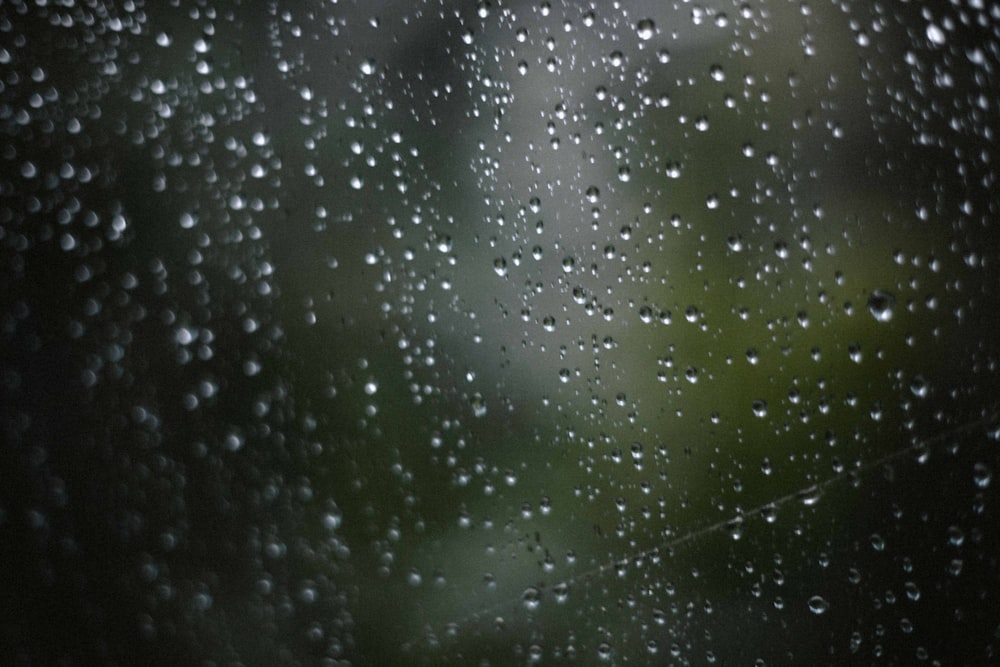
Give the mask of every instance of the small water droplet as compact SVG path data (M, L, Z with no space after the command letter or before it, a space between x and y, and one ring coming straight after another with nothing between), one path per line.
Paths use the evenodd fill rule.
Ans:
M874 290L869 297L868 302L868 309L872 316L879 322L888 322L892 319L896 300L894 295L889 292L881 290Z
M931 43L937 46L943 45L946 41L946 36L944 32L940 27L933 23L929 23L926 29L926 36Z
M823 615L829 608L829 601L818 595L813 595L808 601L808 605L811 612L817 615Z
M470 403L475 417L480 418L487 414L487 405L485 400L481 393L477 392L470 397Z
M973 478L977 487L984 489L990 486L992 479L992 470L986 463L978 462L973 465Z
M530 611L534 611L538 609L541 603L541 592L536 587L529 587L523 592L522 601L526 609Z
M606 643L602 643L597 647L598 657L601 661L607 661L611 659L612 655L612 649L610 645Z
M639 38L644 41L651 39L655 33L655 22L647 18L639 21L636 26L636 31Z
M799 502L806 506L813 506L817 504L821 497L821 490L815 485L807 488L799 492L797 495Z

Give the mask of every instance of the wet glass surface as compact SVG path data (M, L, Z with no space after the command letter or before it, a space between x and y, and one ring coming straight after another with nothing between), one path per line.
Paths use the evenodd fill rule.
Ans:
M289 664L988 664L997 652L997 442L1000 438L996 133L1000 8L980 1L930 7L868 3L311 2L17 2L0 5L0 372L2 577L0 647L3 662Z

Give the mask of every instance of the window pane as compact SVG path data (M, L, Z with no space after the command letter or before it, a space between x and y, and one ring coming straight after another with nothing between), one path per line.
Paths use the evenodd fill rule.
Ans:
M988 663L997 649L996 443L1000 436L995 140L998 9L978 2L938 8L831 3L337 2L275 0L269 3L37 3L0 6L0 116L3 120L2 282L3 557L18 584L4 595L3 643L18 661L428 664L646 662L679 664Z

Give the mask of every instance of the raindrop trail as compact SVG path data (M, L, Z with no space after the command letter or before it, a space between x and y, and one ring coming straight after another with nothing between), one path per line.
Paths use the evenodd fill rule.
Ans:
M986 410L987 416L958 425L926 439L914 439L909 445L871 461L862 464L847 472L837 474L822 481L802 488L724 519L667 539L654 546L602 564L563 580L559 584L566 585L590 578L599 578L623 563L652 556L663 550L678 547L725 528L735 521L744 521L774 510L794 501L815 504L825 491L831 486L847 479L856 478L866 472L909 455L927 452L954 436L983 428L990 440L1000 441L1000 406L991 410ZM498 612L516 606L521 598L513 597L444 624L443 629L494 615ZM429 623L424 628L424 639L437 635ZM412 648L419 644L419 639L404 644Z

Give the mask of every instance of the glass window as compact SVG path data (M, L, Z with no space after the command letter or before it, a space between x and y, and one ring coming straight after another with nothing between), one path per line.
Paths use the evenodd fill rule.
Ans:
M997 130L999 10L995 3L673 2L477 1L64 2L0 5L0 254L3 491L0 502L5 587L0 641L15 663L520 664L539 662L690 664L985 664L997 658L997 444L1000 434Z

